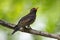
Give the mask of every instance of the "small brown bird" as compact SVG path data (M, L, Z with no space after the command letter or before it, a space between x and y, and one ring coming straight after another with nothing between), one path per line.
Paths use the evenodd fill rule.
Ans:
M33 8L31 9L29 14L21 18L17 25L16 25L14 30L12 34L13 34L21 28L19 27L25 27L25 29L27 25L27 28L31 28L30 25L35 21L36 17L36 13L38 8Z

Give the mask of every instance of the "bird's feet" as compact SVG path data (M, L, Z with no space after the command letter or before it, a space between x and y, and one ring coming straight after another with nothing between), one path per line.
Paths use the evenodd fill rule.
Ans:
M28 30L33 28L29 27L31 26L26 26L26 30L27 28Z

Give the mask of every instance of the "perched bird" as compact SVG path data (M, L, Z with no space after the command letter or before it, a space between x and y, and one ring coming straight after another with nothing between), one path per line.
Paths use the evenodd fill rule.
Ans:
M27 28L31 28L30 25L35 21L36 17L36 13L38 8L33 8L31 9L29 14L21 18L17 25L16 25L14 30L12 34L13 34L21 28L19 27L25 27L25 29L27 25Z

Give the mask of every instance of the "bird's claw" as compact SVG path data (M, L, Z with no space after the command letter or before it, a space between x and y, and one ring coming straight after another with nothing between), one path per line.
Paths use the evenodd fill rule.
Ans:
M26 26L26 30L27 28L28 30L33 28Z

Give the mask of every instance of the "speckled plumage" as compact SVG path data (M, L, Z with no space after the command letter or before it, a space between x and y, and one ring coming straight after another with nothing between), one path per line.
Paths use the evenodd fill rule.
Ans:
M19 27L27 27L25 26L30 27L31 24L35 21L36 17L37 8L33 8L29 11L31 12L25 16L21 18L17 25L16 24L15 29L12 34L13 34L21 28Z

